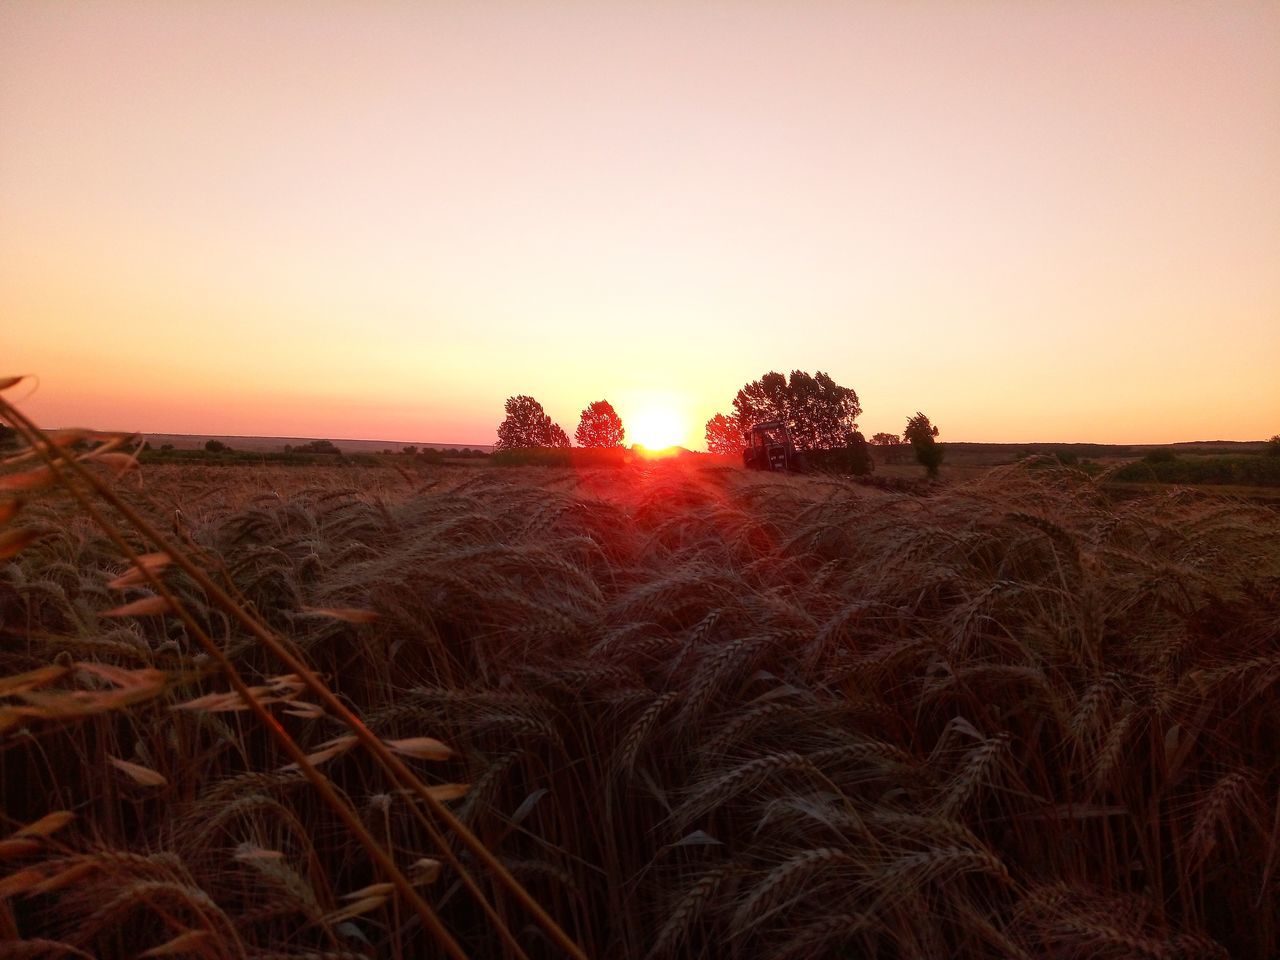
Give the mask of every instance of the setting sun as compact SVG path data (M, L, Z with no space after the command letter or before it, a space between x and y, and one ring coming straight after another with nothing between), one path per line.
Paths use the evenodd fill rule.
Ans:
M687 425L679 414L669 407L654 406L643 409L634 414L628 428L631 440L636 443L650 450L658 450L676 446L684 439L687 431Z

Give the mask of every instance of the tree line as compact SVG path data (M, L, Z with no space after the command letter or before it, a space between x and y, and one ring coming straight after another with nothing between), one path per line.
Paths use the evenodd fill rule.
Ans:
M870 473L873 467L867 443L856 422L862 411L856 390L836 383L827 373L793 370L788 378L774 370L743 386L732 400L733 413L717 413L704 425L707 448L713 454L737 456L746 448L753 427L772 422L783 423L797 449L820 456L816 459L855 473ZM936 477L942 462L944 447L936 441L939 431L921 411L909 418L901 438L890 433L876 433L870 445L887 446L910 444L929 477Z
M505 418L499 426L495 451L503 451L541 448L548 449L567 448L571 446L568 435L545 411L541 404L531 396L519 395L507 399L505 403ZM578 447L600 449L618 449L624 446L625 431L622 421L611 404L606 399L591 402L582 412L574 437Z
M823 465L853 473L869 473L874 468L866 439L858 429L857 419L863 412L855 389L837 383L828 373L793 370L789 377L774 371L744 385L733 398L731 414L716 413L704 426L709 453L738 456L748 444L752 427L776 421L785 425L796 448L810 454ZM566 431L548 415L540 402L528 395L516 395L505 400L505 417L497 429L496 451L536 449L565 449L573 445ZM620 449L625 445L625 427L613 406L604 399L591 402L582 412L573 438L579 448ZM908 418L902 436L878 432L869 443L878 446L909 444L930 477L936 477L943 458L944 447L936 441L940 430L921 411Z

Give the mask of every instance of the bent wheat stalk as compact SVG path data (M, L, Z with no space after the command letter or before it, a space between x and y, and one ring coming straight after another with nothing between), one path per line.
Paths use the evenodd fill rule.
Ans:
M70 482L61 472L67 465L101 494L110 493L107 499L115 505L127 507L76 461L59 450L57 457L49 454L50 447L40 447L39 452L57 481L67 489L94 522L98 525L134 566L142 570L154 589L218 665L233 688L316 789L324 801L365 848L398 891L420 916L425 927L451 957L465 960L465 953L434 912L399 869L391 857L366 830L356 813L337 795L326 777L309 762L305 753L258 700L227 656L199 625L155 572L147 567L141 557L85 493ZM0 400L0 410L33 447L45 440L39 429L5 401ZM161 548L186 569L185 557L167 544ZM165 542L151 531L144 531L157 544ZM299 675L310 676L299 670Z
M203 573L150 526L77 461L46 440L38 427L0 398L0 410L46 462L50 477L62 485L156 591L154 599L165 612L174 612L224 672L239 697L268 730L329 805L362 844L421 917L424 924L450 956L463 958L466 954L390 858L365 829L354 812L340 798L299 747L266 710L226 656L165 585L143 556L138 554L90 500L62 471L68 467L129 519L141 531L190 574ZM511 952L522 960L527 956L433 825L414 807L417 816L478 901ZM291 666L313 693L322 696L329 690L300 662L249 618L241 617L241 621ZM398 762L383 765L403 785L444 809L435 793ZM225 608L242 613L240 607L220 593L208 578L199 577ZM357 730L367 730L356 716L343 708L335 712L349 716L348 725ZM342 706L331 693L325 701Z
M73 493L79 503L163 597L177 608L177 600L164 586L156 571L149 569L82 492L66 481L61 471L65 465L124 516L135 529L154 544L157 552L164 552L211 597L303 681L309 691L344 723L400 786L416 794L536 920L557 946L576 960L587 960L583 951L471 831L461 823L431 790L331 691L289 647L288 642L271 631L236 602L200 568L106 484L65 451L52 445L40 429L9 403L0 398L0 410L38 452L56 478ZM415 813L480 903L510 948L523 955L510 933L436 830L415 808ZM235 667L185 611L181 617L230 678ZM260 705L252 708L274 733L278 729L273 720L264 720L265 710ZM236 690L244 697L248 687L234 674L242 687ZM305 754L289 752L295 761L305 760Z

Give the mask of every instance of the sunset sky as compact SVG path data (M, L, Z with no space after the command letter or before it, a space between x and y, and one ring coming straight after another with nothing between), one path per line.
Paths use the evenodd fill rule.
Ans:
M825 370L861 395L863 432L898 431L918 408L942 427L942 440L1147 442L1262 438L1280 431L1280 3L1116 2L730 2L306 3L230 2L6 3L0 7L0 373L39 375L25 408L42 423L151 431L491 443L508 395L533 394L571 435L583 406L607 397L625 418L668 406L686 420L688 446L702 446L702 424L745 382L769 370Z

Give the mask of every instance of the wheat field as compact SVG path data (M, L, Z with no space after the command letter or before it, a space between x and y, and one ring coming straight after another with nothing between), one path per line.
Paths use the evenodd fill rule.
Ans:
M79 474L37 490L27 462L4 468L7 561L0 563L0 871L0 955L11 957L560 957L569 947L596 958L1275 957L1280 941L1280 512L1173 492L1114 504L1082 473L1010 466L921 495L870 488L836 478L771 476L684 461L642 463L627 469L149 467L117 476L105 456L83 466L116 494L99 516L157 573L187 617L157 607L146 578L72 496L96 492ZM259 634L180 564L153 557L120 505L147 518L266 634ZM332 704L281 663L263 637L279 638L335 696ZM361 740L335 712L340 702L377 739ZM369 744L381 741L412 773L398 775ZM244 681L237 689L202 635Z

